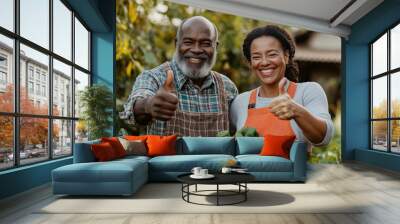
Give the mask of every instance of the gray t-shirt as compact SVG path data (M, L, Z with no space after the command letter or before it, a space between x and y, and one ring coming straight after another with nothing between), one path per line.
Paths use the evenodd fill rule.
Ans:
M308 142L315 146L320 146L327 145L333 137L334 133L334 126L328 110L328 102L324 91L318 83L314 82L307 82L303 83L297 83L297 89L294 97L294 101L303 106L313 115L322 119L326 122L327 127L327 131L322 142L318 143L313 143L306 139L301 130L294 119L290 120L291 125L296 135L296 140L301 141ZM247 118L247 113L249 100L251 91L247 91L238 95L231 104L230 115L231 124L238 130L244 126ZM259 88L257 88L257 95L255 108L266 107L275 98L267 98L259 97L258 95ZM287 89L288 83L285 88Z

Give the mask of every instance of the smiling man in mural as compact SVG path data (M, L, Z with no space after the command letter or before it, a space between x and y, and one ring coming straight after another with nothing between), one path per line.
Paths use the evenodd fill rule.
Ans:
M236 86L229 78L212 70L217 57L218 33L216 26L204 17L196 16L184 20L178 28L175 40L176 50L172 60L164 63L155 68L145 71L137 77L129 97L124 106L124 111L121 117L131 122L147 126L147 134L166 135L175 134L179 136L215 136L219 131L229 130L229 105L238 93Z

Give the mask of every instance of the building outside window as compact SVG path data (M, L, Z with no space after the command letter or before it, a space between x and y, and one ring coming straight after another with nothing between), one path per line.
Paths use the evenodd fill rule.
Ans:
M79 101L78 93L83 85L88 86L89 82L83 83L79 80L90 80L90 33L88 29L63 0L50 0L37 0L33 1L19 1L19 12L10 14L15 17L21 16L13 19L18 21L17 28L7 32L0 29L0 83L9 84L14 87L13 78L13 71L16 65L20 65L17 77L20 81L19 88L10 88L10 92L0 91L0 98L8 96L9 101L0 101L0 122L6 130L7 134L0 134L0 149L1 153L0 170L7 169L44 161L55 158L72 155L72 148L75 141L87 140L86 129L79 120L79 114L74 112L73 108L67 106ZM42 134L34 139L30 135L34 130ZM57 100L62 93L63 105L57 105ZM50 81L48 77L53 77L53 89L49 91ZM15 53L20 59L18 63L12 60ZM73 89L64 87L75 85L79 83L79 88ZM14 125L17 125L18 133L13 133ZM14 104L21 110L14 113ZM61 87L58 83L60 79L65 83ZM54 105L50 105L50 97L52 97ZM58 61L54 55L64 60ZM20 96L16 99L12 98L14 95ZM53 42L52 49L49 42ZM73 75L79 73L78 78ZM21 94L14 94L19 90ZM44 13L37 14L38 10ZM74 61L71 55L75 55ZM50 30L49 24L53 25ZM53 70L53 74L48 73Z
M400 26L399 24L388 30L374 41L370 44L371 60L371 72L370 76L371 88L371 149L395 153L400 153L400 93L399 89L400 83Z

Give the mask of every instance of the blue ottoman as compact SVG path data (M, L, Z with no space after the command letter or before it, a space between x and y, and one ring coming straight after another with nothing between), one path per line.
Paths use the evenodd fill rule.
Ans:
M56 194L81 195L131 195L136 192L139 188L147 182L148 178L148 158L143 156L133 156L114 161L102 162L76 163L60 167L52 171L53 187L53 193Z

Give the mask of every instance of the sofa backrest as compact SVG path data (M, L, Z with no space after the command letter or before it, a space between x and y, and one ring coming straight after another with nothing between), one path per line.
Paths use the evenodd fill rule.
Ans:
M74 148L73 159L73 163L77 163L94 162L96 161L94 155L91 150L91 145L94 144L99 144L100 142L99 138L98 140L89 141L80 143L75 143Z
M198 154L220 154L235 155L235 141L233 137L181 137L177 142L177 154L187 154L191 155Z
M236 137L236 155L251 154L259 154L263 146L264 142L264 138L262 137Z

